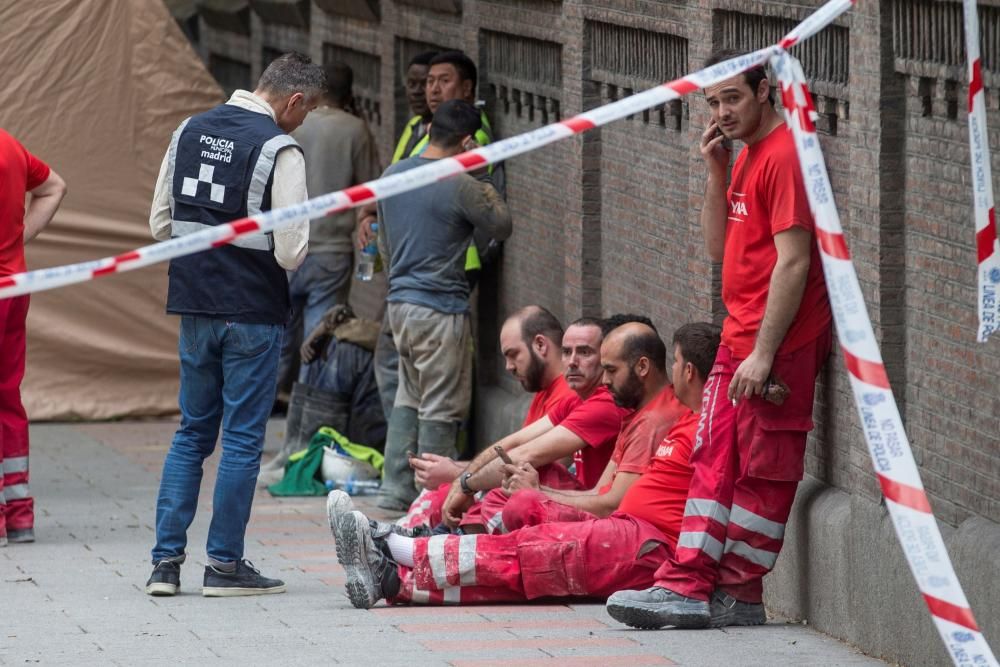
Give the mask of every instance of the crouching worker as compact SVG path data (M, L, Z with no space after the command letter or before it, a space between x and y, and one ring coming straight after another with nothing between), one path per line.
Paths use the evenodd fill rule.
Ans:
M704 322L682 326L674 336L673 382L677 396L689 409L656 444L655 454L644 474L626 491L619 510L604 518L594 518L581 511L561 522L529 526L506 535L442 535L426 538L410 538L395 533L392 526L367 519L362 513L354 511L349 497L335 490L329 497L328 509L336 540L338 558L347 570L347 593L356 608L369 608L382 598L393 604L454 604L515 601L545 597L583 596L603 598L626 585L640 587L652 581L660 560L672 554L677 541L692 470L688 462L697 428L703 388L719 344L720 328Z
M350 441L380 450L385 441L386 425L375 380L373 354L379 330L377 322L356 317L349 305L344 304L332 307L324 314L319 323L307 336L300 350L302 369L299 381L293 385L288 407L284 442L280 451L262 467L258 479L258 486L266 487L281 481L291 455L308 447L311 439L322 426L331 427Z

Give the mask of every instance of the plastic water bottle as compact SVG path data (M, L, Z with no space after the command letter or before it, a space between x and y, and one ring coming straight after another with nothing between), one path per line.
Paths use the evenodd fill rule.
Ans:
M380 480L376 479L356 479L352 477L345 480L335 480L332 482L334 486L352 496L373 495L378 493L380 488Z
M374 238L361 250L357 267L356 277L358 281L368 282L372 280L375 270L376 261L378 257L377 241ZM373 233L377 233L378 223L372 223L371 228Z

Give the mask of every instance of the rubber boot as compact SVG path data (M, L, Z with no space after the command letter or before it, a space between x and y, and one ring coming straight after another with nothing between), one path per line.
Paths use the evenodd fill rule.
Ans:
M420 420L418 427L418 445L420 454L431 453L454 459L457 458L457 442L460 424L453 422Z
M417 452L418 432L418 414L416 409L408 407L394 406L389 419L386 441L382 486L377 503L380 508L401 511L405 511L416 497L417 493L414 483L414 472L409 466L407 452Z

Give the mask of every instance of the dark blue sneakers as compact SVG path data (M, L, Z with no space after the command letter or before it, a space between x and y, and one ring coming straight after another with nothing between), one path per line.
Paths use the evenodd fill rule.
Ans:
M283 581L262 576L259 571L248 561L242 560L236 562L236 566L234 572L224 572L210 565L205 567L203 586L203 597L229 597L283 593L286 589Z

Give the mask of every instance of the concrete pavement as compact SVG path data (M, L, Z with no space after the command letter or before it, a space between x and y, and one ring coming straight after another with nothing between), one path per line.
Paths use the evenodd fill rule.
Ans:
M244 664L455 665L674 665L878 665L882 663L808 627L775 619L765 627L719 630L642 632L625 629L607 616L601 603L539 604L438 608L381 606L369 611L353 610L343 592L344 575L336 559L325 516L324 498L275 499L258 492L248 533L246 556L266 574L286 580L287 594L211 600L199 595L215 465L206 473L198 516L189 534L188 560L182 569L182 594L173 598L151 598L142 592L150 567L155 499L160 470L175 421L32 426L31 484L36 500L36 544L12 544L0 551L0 664L144 665L190 663ZM268 442L279 443L283 424L273 421ZM366 512L370 504L363 498L357 504Z

